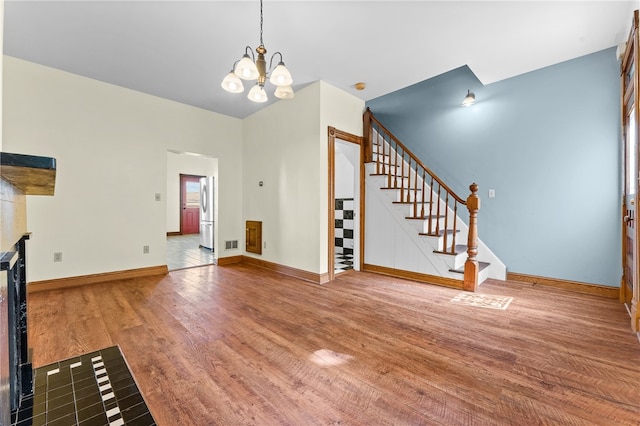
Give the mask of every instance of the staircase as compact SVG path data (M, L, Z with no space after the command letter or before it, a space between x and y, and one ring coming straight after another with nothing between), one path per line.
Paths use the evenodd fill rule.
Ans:
M384 273L474 291L478 285L488 278L504 280L506 276L506 267L484 243L477 238L477 212L479 207L478 188L475 184L470 185L471 193L466 200L456 194L418 159L367 110L364 117L365 125L364 159L365 163L365 225L364 270ZM468 218L468 223L461 219L461 214Z

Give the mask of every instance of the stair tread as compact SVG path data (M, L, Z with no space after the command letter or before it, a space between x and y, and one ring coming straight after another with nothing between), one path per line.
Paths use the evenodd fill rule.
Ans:
M468 245L456 245L455 248L455 255L458 255L466 252L468 247L466 246ZM434 250L434 253L444 254L449 255L453 255L452 253L445 251Z
M379 163L376 161L372 161L364 163L367 164L374 164L372 165L380 164L381 166L396 167L401 167L401 164L395 164L397 165L391 164L389 164L385 162L381 162Z
M485 269L491 265L489 262L482 262L480 261L478 262L479 266L479 272ZM464 274L464 267L460 269L449 269L450 272Z
M382 176L387 177L390 175L387 173L371 173L370 176ZM394 178L403 178L403 176L391 174L391 177ZM404 176L405 180L406 179L411 177L410 176Z
M394 201L391 203L396 204L403 204L412 205L415 203L412 201ZM425 205L434 203L431 201L424 201L424 203ZM420 200L416 201L420 204L423 202Z
M439 237L443 236L445 232L449 235L453 234L453 230L452 229L448 229L446 230L441 230L437 233L419 233L419 235L424 236ZM459 234L460 230L459 230L454 231Z
M404 189L409 190L408 188L394 187L382 187L379 189L384 190L397 190ZM423 191L421 189L417 189L418 193L419 192ZM415 189L411 189L410 191L416 191Z
M429 216L423 216L425 217L419 216L415 217L409 216L410 217L405 217L405 219L410 220L422 220L437 219L441 219L446 217L443 215L431 215Z

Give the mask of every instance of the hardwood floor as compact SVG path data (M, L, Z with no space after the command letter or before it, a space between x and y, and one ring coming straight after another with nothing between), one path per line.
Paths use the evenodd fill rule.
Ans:
M615 300L515 282L490 281L481 285L479 293L514 297L506 311L458 305L450 301L462 291L400 280L368 273L346 273L323 287L246 265L206 267L175 271L164 277L144 278L29 294L30 337L35 367L115 344L120 345L152 413L159 425L358 425L417 424L440 425L640 425L640 343L631 330L625 308Z

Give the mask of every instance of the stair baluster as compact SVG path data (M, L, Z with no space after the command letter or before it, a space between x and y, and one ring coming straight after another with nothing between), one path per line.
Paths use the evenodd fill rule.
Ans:
M454 200L453 216L453 220L452 239L452 245L454 248L454 252L455 250L456 245L457 225L457 212L458 204L457 200Z
M393 175L393 186L394 188L398 188L398 161L398 157L399 155L396 148L396 150L394 150L393 158L394 162L393 169L394 170ZM391 151L390 154L391 156Z
M455 245L452 245L450 251L449 251L448 247L448 220L449 216L448 212L449 200L449 194L447 191L446 195L444 212L445 211L444 225L443 238L443 251L447 252L448 251L452 254L455 254Z
M400 200L404 200L405 180L404 176L405 174L405 158L404 160L405 155L404 151L402 151L401 160L401 183Z
M429 186L430 190L429 189L430 194L429 201L429 212L428 229L428 233L431 234L433 233L432 223L431 219L433 216L433 183L434 179L432 175L431 177L430 184ZM424 170L423 168L423 172L424 174ZM424 198L424 193L423 196Z
M425 184L425 172L423 168L422 179L422 193L421 191L422 197L421 210L420 217L424 219L425 217L425 189L426 191ZM415 172L416 176L418 175L417 171Z
M436 200L437 205L435 223L435 231L436 235L439 235L440 231L440 223L441 201L441 187L442 186L438 185L438 190ZM442 251L446 251L446 247L444 247ZM430 220L433 220L433 217L431 217Z
M387 161L387 173L386 171L388 178L387 187L391 188L393 186L391 185L392 179L392 174L395 174L396 171L392 168L391 156L392 152L391 153L392 149L390 142L388 142L387 138L384 138L385 142L386 140L388 154L387 155L388 160Z

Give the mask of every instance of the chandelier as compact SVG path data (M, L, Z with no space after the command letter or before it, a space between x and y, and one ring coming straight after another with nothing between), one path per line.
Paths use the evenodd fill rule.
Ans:
M268 97L264 88L267 78L276 88L274 95L280 99L290 99L294 97L294 93L291 85L293 80L290 73L283 62L282 53L276 52L271 56L268 70L267 71L265 56L267 52L263 42L263 11L262 0L260 0L260 44L256 49L257 55L257 61L250 46L245 46L245 52L241 59L235 62L232 69L229 73L223 80L221 84L223 89L231 93L240 93L244 91L244 86L242 80L252 81L257 80L255 84L247 95L248 99L254 102L262 103L267 101ZM279 61L276 67L272 71L273 61L277 54L279 57Z

